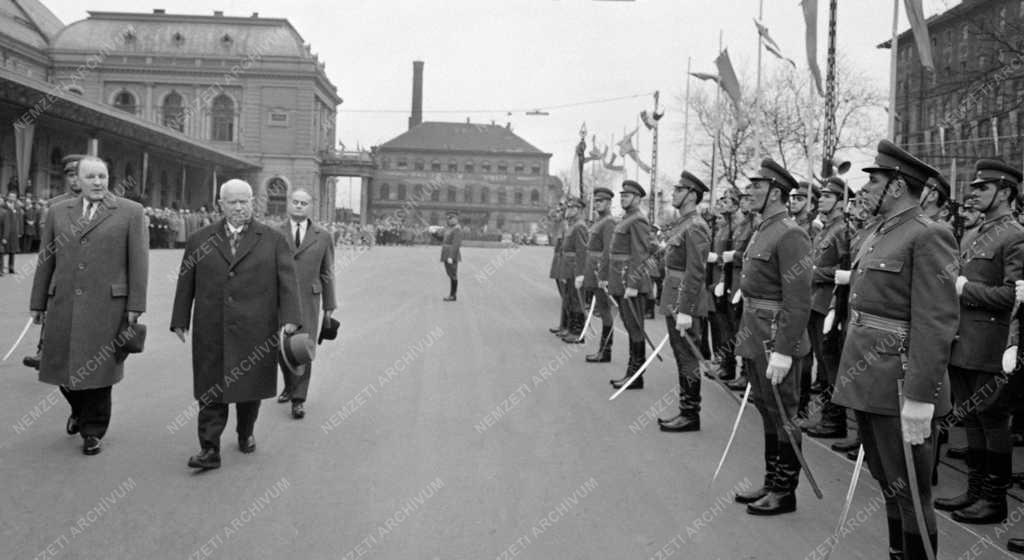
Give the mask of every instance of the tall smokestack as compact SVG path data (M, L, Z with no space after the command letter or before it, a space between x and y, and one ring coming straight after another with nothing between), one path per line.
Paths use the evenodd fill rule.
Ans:
M410 129L422 123L423 80L423 71L424 61L413 61L413 77L412 106L411 115L409 118L409 127Z

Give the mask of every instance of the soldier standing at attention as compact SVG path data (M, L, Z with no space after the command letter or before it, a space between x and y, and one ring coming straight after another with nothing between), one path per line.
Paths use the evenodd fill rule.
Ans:
M593 193L594 210L598 218L590 229L583 283L584 295L587 299L595 298L595 314L601 318L602 322L601 340L597 352L586 356L586 362L610 362L613 337L614 318L607 290L608 284L609 263L611 243L616 221L610 212L611 201L615 193L606 187L595 187Z
M788 204L788 210L798 225L805 230L809 239L814 240L822 229L821 224L816 218L817 208L820 192L818 187L806 181L798 181L797 187L790 192ZM800 374L800 396L797 416L802 423L808 419L808 407L811 395L813 360L814 354L810 358L802 362Z
M710 250L710 228L697 211L697 206L709 189L700 179L684 170L673 194L672 204L680 213L680 219L668 235L665 254L666 270L664 288L661 294L661 311L665 316L666 326L677 367L680 401L678 415L668 419L658 419L662 432L687 432L700 430L701 388L700 355L693 355L692 348L683 338L684 334L698 342L703 332L709 305L705 285L706 264Z
M569 197L566 203L566 221L572 226L562 244L564 260L563 264L567 277L568 303L567 315L569 319L569 332L561 338L565 343L583 343L583 325L586 319L583 309L582 290L586 260L586 254L588 239L588 229L583 211L585 204L579 197Z
M567 306L565 300L567 296L566 290L567 286L562 278L562 242L566 233L564 219L564 204L560 203L556 208L553 216L554 224L554 231L552 236L553 254L549 277L555 280L559 295L560 313L559 325L548 330L560 338L568 333L568 325Z
M874 165L864 169L871 177L858 194L881 220L865 238L852 263L849 323L832 401L854 410L869 470L885 493L890 552L908 560L926 559L925 546L938 547L930 479L934 461L934 419L950 412L947 362L960 315L954 272L946 270L957 263L956 241L948 228L925 217L918 202L926 181L939 172L891 142L882 139L878 146ZM903 442L911 444L910 463L917 475L917 487L910 487ZM917 526L913 493L919 494L926 535Z
M645 265L651 253L651 238L649 222L641 210L641 204L646 192L636 181L627 180L622 183L620 194L620 202L625 214L614 230L610 254L609 291L618 303L621 317L629 338L629 360L625 374L622 378L609 381L615 389L621 388L646 360L644 329L644 304L651 289L651 282ZM627 389L642 389L644 382L642 374L630 385Z
M741 284L745 304L739 332L751 334L739 341L738 352L753 367L747 373L753 401L761 414L764 430L765 484L755 491L735 494L735 501L747 504L747 513L754 515L774 515L792 512L797 508L795 494L801 468L798 456L800 448L794 448L783 433L784 424L790 422L798 402L801 365L811 349L806 331L810 310L812 269L800 262L812 251L806 231L787 214L786 202L798 183L789 172L770 158L765 158L757 175L752 177L748 189L752 206L764 218L755 231L743 256ZM777 388L784 409L779 410L773 392ZM794 431L795 445L800 446L800 431Z
M734 320L734 325L738 325L742 317L743 304L740 286L742 275L743 255L755 229L759 219L756 211L752 208L750 195L745 190L739 193L739 211L740 217L733 231L732 255L728 255L731 259L733 268L731 282L724 287L729 298ZM732 353L732 359L739 363L740 369L733 380L731 371L722 371L727 379L731 379L726 384L730 389L744 391L747 385L746 372L750 369L749 361L741 359L737 360L736 343L732 342L729 346L724 347L723 352Z
M456 301L458 282L458 264L461 260L461 246L463 235L459 222L457 210L450 210L445 213L448 226L443 235L441 260L444 265L446 273L450 281L450 294L442 300L450 303Z

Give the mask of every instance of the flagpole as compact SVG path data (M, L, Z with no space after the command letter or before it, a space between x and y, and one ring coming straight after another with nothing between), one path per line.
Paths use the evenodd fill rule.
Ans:
M830 177L833 173L833 160L838 142L838 132L836 128L836 113L837 97L836 93L837 83L836 70L837 0L830 0L829 28L826 79L826 105L823 136L822 177Z
M756 96L759 100L760 89L761 91L762 73L762 61L763 39L759 31L757 38L757 73ZM758 22L763 25L763 14L764 0L759 0Z
M721 81L716 88L716 99L715 103L716 125L715 136L713 145L711 179L709 197L709 204L713 204L715 200L716 170L716 161L722 126L721 103L720 104L721 88ZM724 39L724 31L720 30L719 47L719 55L722 52Z
M683 168L686 169L688 162L688 153L689 111L690 89L690 79L691 63L692 57L688 57L687 64L685 96L684 109L684 124L683 147Z
M888 125L888 134L891 140L895 141L896 137L896 103L898 48L898 30L899 0L893 0L893 11L892 32L890 60L890 83Z

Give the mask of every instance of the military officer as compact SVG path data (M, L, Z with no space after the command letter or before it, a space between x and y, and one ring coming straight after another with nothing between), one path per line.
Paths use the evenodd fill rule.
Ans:
M583 343L583 328L586 317L583 310L582 287L585 275L586 255L588 240L588 227L586 223L585 204L581 198L572 196L567 199L566 204L565 216L570 229L562 243L563 255L563 266L565 270L568 294L567 300L568 332L561 339L567 343Z
M684 170L672 196L672 203L681 215L676 225L670 232L666 241L665 258L666 267L664 288L660 301L661 312L665 315L666 326L677 367L680 400L678 415L668 419L659 418L660 430L668 432L687 432L700 430L701 387L700 356L693 353L692 348L682 337L687 336L699 342L708 312L705 278L707 261L710 250L710 228L697 211L697 207L709 189L701 180L688 171Z
M458 283L458 264L461 260L461 246L463 233L459 223L457 210L450 210L446 212L447 226L443 236L441 259L450 282L450 295L442 299L447 302L456 302Z
M610 381L615 389L621 388L646 360L644 330L644 304L651 289L651 283L648 273L648 258L652 252L650 226L646 216L641 212L642 200L647 194L640 184L632 180L627 180L622 183L620 194L620 204L625 212L621 220L615 227L610 251L609 282L609 292L617 301L621 318L629 339L629 358L625 376ZM627 389L642 389L644 382L642 374L630 385Z
M720 362L723 379L732 379L735 374L736 365L735 354L731 347L738 319L731 303L732 291L732 283L737 280L735 273L735 262L734 235L737 229L737 211L739 204L739 193L733 188L729 188L721 195L716 203L718 211L717 226L713 236L713 247L708 256L709 268L712 275L709 284L712 288L713 302L714 306L709 315L713 337L714 353Z
M761 414L764 430L765 482L763 488L735 495L736 502L747 504L747 512L754 515L774 515L796 511L795 493L801 468L799 459L800 431L793 431L796 447L783 435L784 423L789 423L798 403L800 365L811 349L806 331L810 309L811 267L801 262L812 250L807 233L788 215L786 205L791 192L797 188L797 182L789 172L770 158L765 158L747 190L751 197L752 206L764 218L755 231L744 253L741 284L745 304L739 332L751 333L738 342L738 354L750 361L752 369L746 372L754 404ZM784 409L780 411L773 394L777 389Z
M752 208L750 195L745 190L740 193L739 200L739 208L740 218L733 232L733 253L731 257L733 268L731 286L726 287L729 294L736 325L742 319L742 294L740 288L740 283L742 276L743 256L760 216ZM735 378L725 384L731 389L740 391L745 390L747 383L745 372L749 370L749 361L741 358L739 362L740 369ZM725 350L737 357L735 342ZM728 376L730 372L723 372Z
M819 187L806 181L798 181L797 187L790 192L788 207L790 214L801 228L807 232L809 239L815 239L823 227L816 217L818 202L820 195ZM800 395L798 411L798 417L801 425L808 420L808 410L811 394L813 359L807 359L802 362L802 369L800 373Z
M565 207L563 203L559 203L554 212L553 218L554 224L552 240L553 248L553 256L549 274L550 278L554 280L559 294L560 316L559 325L548 330L556 336L561 337L568 333L568 306L566 305L567 287L562 275L562 241L566 234L565 221Z
M950 411L947 363L959 318L956 288L956 257L956 243L949 229L925 217L918 202L927 180L939 172L888 140L879 142L874 165L863 170L870 174L869 182L858 194L881 219L864 240L852 263L850 317L833 398L834 403L854 410L869 470L885 492L890 552L909 560L926 558L925 547L937 548L937 536L929 475L934 465L934 419ZM917 487L910 487L903 442L911 444L911 463L917 474ZM925 526L924 532L917 526L912 491L919 495Z
M948 203L951 193L951 187L948 181L940 174L932 178L927 182L920 201L920 205L926 217L938 222L946 222L950 218L948 210Z
M616 221L610 211L612 199L614 195L613 190L603 187L594 187L592 202L597 219L589 230L587 253L583 283L584 295L587 299L594 298L595 304L595 314L601 318L602 324L601 337L597 352L586 356L586 362L610 362L613 339L614 316L607 289L611 243Z
M966 492L952 499L936 499L935 508L953 512L953 518L963 523L978 524L1003 522L1008 516L1006 493L1011 484L1013 446L1010 437L1010 404L1001 360L1014 304L1014 282L1024 277L1024 227L1017 223L1010 210L1011 201L1017 196L1022 175L1020 171L1000 161L982 159L976 163L976 179L970 184L968 202L984 215L984 222L967 233L961 241L961 271L956 280L956 290L960 303L960 320L958 333L953 342L949 363L949 374L954 400L958 405L953 415L963 420L967 438L968 486Z

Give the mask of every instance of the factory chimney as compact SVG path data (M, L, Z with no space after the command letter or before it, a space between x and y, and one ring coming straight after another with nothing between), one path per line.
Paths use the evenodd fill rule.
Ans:
M409 130L422 123L423 82L423 71L424 61L413 61L413 79L412 102L412 107L411 114L409 118Z

